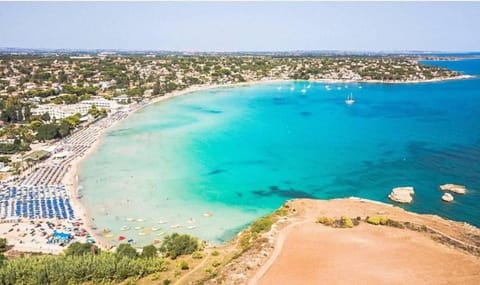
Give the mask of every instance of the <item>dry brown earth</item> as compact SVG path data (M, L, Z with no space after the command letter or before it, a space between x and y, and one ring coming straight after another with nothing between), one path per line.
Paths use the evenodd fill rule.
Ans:
M274 249L268 260L250 279L250 284L480 284L480 258L457 248L433 240L431 233L395 228L387 226L375 226L363 222L358 226L350 229L334 228L315 223L315 219L319 216L339 217L343 215L351 217L362 217L378 215L386 216L397 221L410 222L425 226L466 244L475 246L480 236L478 229L465 224L449 221L436 216L414 214L389 205L358 200L342 199L326 201L301 199L290 202L288 207L295 211L292 224L279 231L275 238Z

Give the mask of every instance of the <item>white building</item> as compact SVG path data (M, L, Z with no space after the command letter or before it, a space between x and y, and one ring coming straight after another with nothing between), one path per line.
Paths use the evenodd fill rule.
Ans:
M95 98L97 99L87 100L83 101L78 104L86 105L90 108L89 109L94 105L98 108L104 108L110 110L116 109L119 107L117 102L112 100L108 100L103 98Z
M115 110L119 108L119 104L112 100L107 100L103 98L96 98L98 99L86 100L76 104L65 105L47 104L40 105L36 108L31 110L33 115L38 115L40 116L46 113L50 115L51 119L62 119L79 113L83 116L87 115L89 110L94 106L99 109L103 108L109 110Z
M41 116L46 113L48 113L51 119L62 119L79 113L83 116L87 114L89 109L88 105L77 104L67 105L45 104L43 105L39 105L38 108L32 109L32 114Z

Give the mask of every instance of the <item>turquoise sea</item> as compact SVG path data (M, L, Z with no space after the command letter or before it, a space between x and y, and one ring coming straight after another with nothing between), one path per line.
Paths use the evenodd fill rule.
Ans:
M149 106L135 113L106 133L103 145L81 165L80 183L83 188L83 201L91 212L99 229L108 228L115 234L135 239L140 246L162 238L162 232L186 232L217 244L232 237L253 220L276 209L288 199L300 197L333 198L356 196L390 203L387 196L394 186L414 186L416 192L413 204L400 206L414 212L434 214L480 226L480 78L433 83L409 84L334 84L291 82L216 89L189 94ZM451 205L441 201L438 186L445 183L465 184L469 190L465 196L457 196ZM480 74L480 60L425 62L444 66L470 74ZM356 101L352 106L345 105L345 98L352 93ZM127 218L146 219L140 222L128 222ZM121 226L129 226L131 230L121 231Z

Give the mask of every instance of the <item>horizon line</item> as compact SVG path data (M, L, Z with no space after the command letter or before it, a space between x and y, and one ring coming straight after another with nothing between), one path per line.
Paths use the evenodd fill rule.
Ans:
M10 49L25 50L54 51L108 51L131 52L157 52L192 53L285 53L304 52L302 53L311 52L331 52L364 53L480 53L480 50L425 50L417 49L395 50L374 50L334 49L312 49L272 50L231 50L227 51L217 50L185 50L163 49L135 49L113 48L64 48L42 47L43 48L35 47L22 47L0 46L0 52Z

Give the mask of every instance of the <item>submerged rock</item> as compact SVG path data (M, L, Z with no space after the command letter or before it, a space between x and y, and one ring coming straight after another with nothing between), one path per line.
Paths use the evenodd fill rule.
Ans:
M452 202L454 199L453 195L452 195L449 193L445 193L441 198L443 201L448 202Z
M388 198L396 202L403 203L411 203L413 199L414 192L414 188L412 187L395 187L397 188L393 188L391 192L388 196Z
M465 194L466 192L466 187L462 185L452 184L443 184L445 185L440 185L440 190L444 191L448 191L453 192L459 194Z

